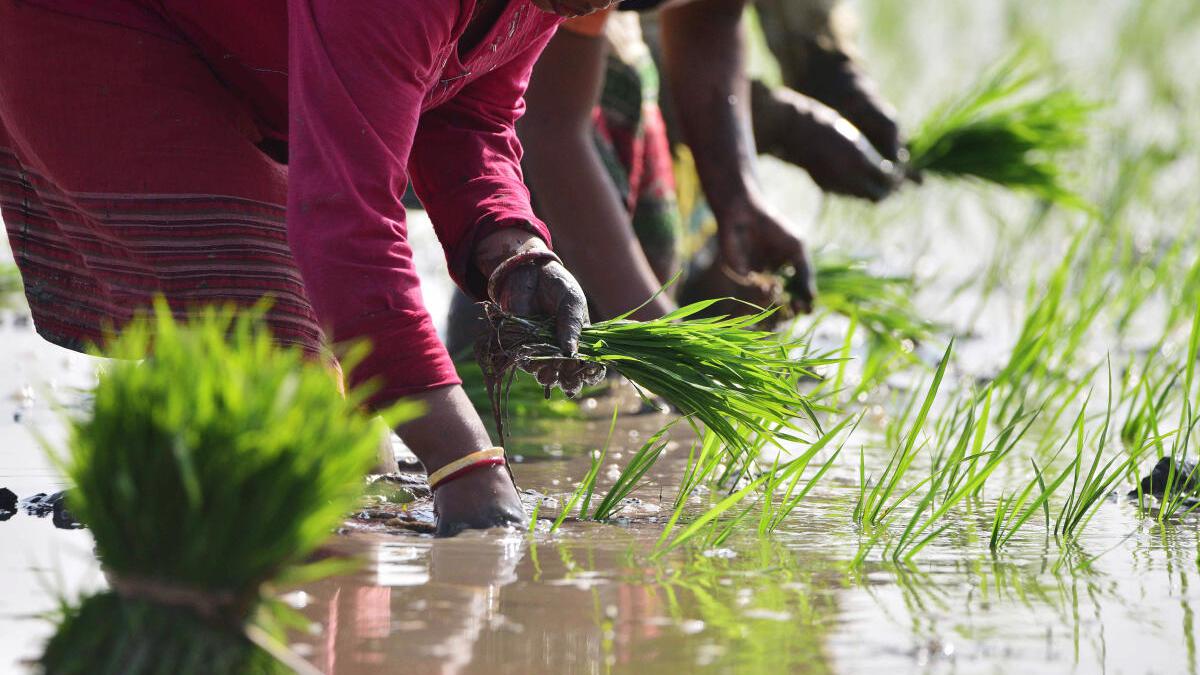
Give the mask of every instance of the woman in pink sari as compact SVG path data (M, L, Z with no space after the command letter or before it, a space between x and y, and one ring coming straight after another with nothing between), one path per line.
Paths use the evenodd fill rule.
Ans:
M484 298L491 280L496 300L515 313L554 317L564 356L572 356L588 311L577 283L551 252L547 228L532 212L520 169L521 148L513 131L532 66L563 16L577 16L610 4L605 0L258 0L107 0L0 0L0 208L38 331L51 342L76 350L102 339L106 325L121 326L161 294L180 315L204 304L274 300L267 318L279 341L318 351L322 345L368 340L374 351L348 375L351 384L375 381L374 407L409 398L425 402L429 413L397 431L434 477L440 533L521 522L525 515L498 451L467 399L422 300L400 200L410 180L430 214L455 281L472 296ZM570 388L583 372L566 359L556 375Z

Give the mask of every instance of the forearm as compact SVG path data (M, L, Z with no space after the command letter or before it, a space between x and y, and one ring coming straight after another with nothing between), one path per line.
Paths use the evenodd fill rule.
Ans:
M517 127L525 152L526 179L536 195L539 213L551 227L559 254L582 283L592 301L604 317L616 316L643 304L661 286L636 238L627 210L594 145L592 115L603 85L608 46L602 36L581 35L563 29L551 42L533 71L527 94L528 111ZM634 315L639 319L655 318L672 310L674 304L662 295Z
M412 396L406 400L423 404L425 411L422 416L397 428L397 432L406 445L421 461L428 471L433 472L459 457L493 446L490 436L461 386L447 386Z
M679 117L683 138L691 149L704 192L719 221L724 217L762 199L755 174L755 147L750 119L750 86L745 74L745 49L742 16L747 0L696 0L664 11L661 16L664 71Z
M640 246L619 195L595 151L591 138L577 133L564 138L544 137L545 144L526 145L530 184L538 198L539 210L554 232L559 254L579 279L603 317L610 318L638 307L654 294L661 286ZM672 311L673 302L661 295L633 315L638 319L656 318Z

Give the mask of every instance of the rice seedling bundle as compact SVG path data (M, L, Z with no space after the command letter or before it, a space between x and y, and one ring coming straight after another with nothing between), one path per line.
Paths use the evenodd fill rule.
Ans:
M920 316L910 300L916 288L912 276L876 274L869 269L866 260L834 256L822 256L817 259L815 275L819 304L831 311L854 319L875 338L888 345L898 346L905 341L920 343L932 337L935 326ZM796 277L792 274L785 274L784 291L791 295L796 294Z
M782 342L774 333L752 329L773 314L771 309L740 317L693 318L720 300L710 300L689 305L657 320L638 322L622 317L584 327L577 356L583 362L617 370L641 391L660 396L691 420L698 421L718 436L736 458L751 453L753 436L798 440L795 419L804 416L816 423L814 405L797 389L800 377L816 377L813 368L833 360L791 355L799 344ZM484 306L491 328L476 351L492 392L493 411L502 427L504 388L517 369L529 370L540 362L560 358L550 322L513 316L491 303Z
M154 319L136 322L103 352L117 359L100 377L92 411L72 421L67 449L55 457L74 486L68 493L69 510L90 529L111 588L62 609L61 622L39 662L43 672L56 674L95 673L273 673L307 669L276 642L283 624L297 619L267 599L273 586L327 575L345 566L345 561L304 564L356 503L377 448L378 428L358 410L359 394L343 398L331 373L296 350L277 347L254 313L235 317L232 311L209 310L187 324L178 324L161 305ZM413 410L391 413L392 423Z
M979 82L960 98L946 102L929 115L918 128L909 143L909 171L956 178L972 178L1031 193L1055 203L1084 210L1091 208L1082 198L1065 185L1066 173L1059 161L1065 153L1080 149L1086 141L1085 128L1094 105L1086 102L1071 90L1051 85L1042 74L1032 69L1024 53L1020 52L1004 61L983 76Z

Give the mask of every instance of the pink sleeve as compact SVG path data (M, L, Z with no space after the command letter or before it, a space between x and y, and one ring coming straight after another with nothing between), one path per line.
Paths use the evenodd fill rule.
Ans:
M290 0L289 5L289 95L290 99L288 228L289 242L316 314L334 342L366 340L375 347L370 356L354 368L349 380L353 387L372 380L378 387L371 404L386 404L398 398L459 382L453 364L438 337L422 298L400 199L408 182L407 167L424 94L452 46L451 39L460 4L446 0Z
M495 229L515 227L525 229L551 243L550 234L544 223L534 214L521 169L522 150L515 132L515 123L524 112L524 96L534 64L554 31L544 31L542 35L495 69L464 87L453 99L425 114L418 129L409 166L414 188L430 216L447 255L448 268L460 287L481 300L486 293L486 282L469 260L475 241Z

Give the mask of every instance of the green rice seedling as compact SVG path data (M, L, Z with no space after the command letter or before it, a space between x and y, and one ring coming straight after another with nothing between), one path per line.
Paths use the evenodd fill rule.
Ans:
M63 609L57 633L49 641L39 663L46 673L212 673L287 672L308 667L277 644L284 615L267 599L275 585L310 580L344 568L346 561L305 562L356 505L378 445L378 426L359 410L360 391L342 397L331 371L295 350L278 347L256 313L237 315L231 310L207 309L187 323L177 323L161 301L154 318L136 321L101 352L116 359L100 376L91 411L71 421L66 452L53 454L74 486L66 499L71 512L89 528L111 588ZM411 406L387 414L394 424L417 413Z
M832 313L847 317L851 322L847 331L846 348L860 327L866 331L869 347L861 381L854 393L866 390L896 369L917 362L912 348L931 339L937 327L919 315L911 299L917 287L912 276L876 274L870 271L865 260L827 255L818 256L815 273L819 305ZM783 287L786 295L794 295L796 279L792 271L783 271ZM839 370L839 379L833 390L840 391L843 372Z
M1079 454L1047 485L1044 472L1037 461L1037 457L1045 457L1044 463L1048 466L1056 461L1070 444L1076 432L1083 429L1086 421L1089 397L1078 411L1065 437L1048 434L1033 452L1034 457L1030 459L1034 474L1025 484L1023 489L1013 494L1001 495L996 507L989 539L989 549L994 553L999 552L1038 510L1042 509L1048 533L1051 520L1049 509L1049 500L1055 492L1075 470L1082 458ZM1068 396L1061 400L1057 411L1052 416L1047 426L1052 429L1057 428L1057 422L1074 400L1079 390L1077 386ZM1059 447L1051 454L1045 443L1055 442ZM1090 381L1094 368L1084 379Z
M903 532L890 548L892 558L897 561L903 558L910 559L948 527L949 523L939 524L947 513L962 500L971 494L975 486L982 485L998 462L977 473L960 469L965 463L979 460L980 454L969 454L977 425L972 408L955 445L944 462L932 472L926 483L925 494L917 503ZM920 538L931 526L935 528L927 537ZM945 494L938 505L938 494L944 490Z
M658 431L634 453L613 484L601 499L594 510L589 513L591 501L595 492L601 466L608 453L617 417L617 411L614 412L608 438L603 449L595 454L588 472L560 513L550 531L555 532L578 503L580 504L578 515L579 520L609 521L620 513L623 501L638 487L641 480L657 462L669 443L666 435L680 419L674 421Z
M633 491L645 475L658 461L669 442L665 437L673 423L655 434L637 451L622 470L619 476L591 515L591 520L606 521L616 516L622 507L622 503Z
M817 377L814 368L836 360L792 355L798 344L781 342L775 334L751 329L774 312L769 309L744 317L693 318L719 300L691 304L657 320L638 322L622 317L583 328L577 358L587 363L615 369L642 391L662 397L692 422L699 422L719 436L734 459L752 458L750 437L799 441L796 418L805 417L818 427L815 405L797 389L801 377ZM493 303L486 306L492 329L478 351L491 390L494 415L500 417L502 384L519 368L528 370L540 361L560 358L549 322L507 315Z
M1035 475L1026 484L1024 489L1015 495L1002 495L997 504L989 539L989 549L994 555L1005 547L1021 528L1040 508L1043 512L1047 530L1050 522L1049 498L1067 478L1070 472L1065 470L1048 487L1045 481L1043 472L1035 460L1030 461ZM1035 488L1041 490L1035 498L1029 502Z
M1159 507L1158 516L1159 524L1179 514L1181 510L1186 513L1200 507L1200 501L1192 499L1195 491L1185 489L1192 476L1184 476L1175 468L1183 466L1189 454L1192 439L1200 420L1197 410L1197 403L1193 401L1197 360L1200 356L1200 305L1194 311L1187 352L1179 423L1173 437L1170 455L1171 463L1165 491ZM1152 425L1157 433L1157 421L1152 417Z
M771 497L779 492L784 485L784 473L778 471L778 467L774 468L764 490L767 497L764 501L757 533L764 535L774 532L827 473L832 467L840 455L845 443L840 444L836 449L811 477L800 487L800 479L815 455L825 448L849 426L846 436L852 435L861 421L863 414L853 417L848 417L829 430L793 461L805 465L792 474L780 498L780 503L776 506Z
M1137 465L1138 452L1131 452L1123 462L1116 464L1118 457L1110 458L1107 463L1101 464L1110 431L1112 404L1110 391L1109 403L1097 442L1096 450L1085 476L1082 472L1086 451L1085 442L1086 436L1082 415L1087 409L1086 403L1074 430L1074 437L1076 441L1076 457L1072 464L1072 482L1070 492L1058 515L1054 530L1056 536L1063 540L1074 540L1082 528L1089 522L1115 482Z
M1134 231L1122 232L1117 254L1120 259L1117 265L1122 283L1112 303L1121 308L1115 329L1118 337L1124 337L1147 301L1174 280L1178 260L1185 252L1185 243L1179 240L1164 254L1143 255L1139 252Z
M909 142L909 169L914 172L957 178L973 178L1012 189L1026 191L1046 200L1076 209L1088 210L1092 208L1077 194L1066 186L1065 171L1059 162L1064 153L1080 150L1086 141L1085 129L1095 106L1084 101L1071 90L1050 84L1044 75L1034 70L1024 52L1020 52L998 64L962 97L942 104L923 121Z
M589 469L568 501L564 504L551 528L551 533L556 532L578 503L582 502L579 519L586 519L586 513L595 489L601 467L606 456L614 433L619 412L619 408L614 408L605 444L601 450L593 454Z
M733 520L715 529L709 527L719 518L749 497L757 492L770 480L785 481L803 469L803 464L797 459L766 472L749 482L743 487L727 495L715 505L696 518L667 543L661 537L652 557L658 558L699 536L706 535L705 540L708 546L718 545L728 537L736 526L746 518L752 505L746 507L735 516Z
M912 297L917 288L913 276L895 275L883 275L872 273L864 260L826 255L817 258L816 279L820 304L831 311L854 319L874 337L892 347L912 349L903 342L923 343L932 337L936 326L919 315L912 303Z
M1127 411L1121 428L1120 437L1125 448L1140 448L1152 443L1152 435L1160 415L1167 404L1168 397L1175 389L1185 369L1181 368L1172 372L1162 373L1155 381L1152 374L1146 372L1134 388L1132 397L1128 399ZM1161 440L1157 441L1158 457L1163 456Z
M720 472L725 454L721 446L719 437L711 431L706 431L698 443L693 443L689 451L688 460L681 484L674 500L672 511L655 545L655 549L661 549L667 541L684 514L688 503L702 486L713 481L716 475Z
M1020 334L1007 363L993 381L1006 392L999 407L999 417L1007 417L1014 406L1021 405L1032 407L1051 400L1087 378L1076 381L1070 376L1082 343L1108 299L1105 287L1096 283L1086 284L1076 291L1075 302L1069 302L1070 276L1084 238L1080 234L1072 243L1062 261L1045 284L1034 279L1029 285L1029 298L1039 297L1025 317ZM1092 269L1100 269L1100 265L1088 262Z
M1170 303L1170 310L1165 326L1168 331L1190 318L1187 313L1189 309L1200 305L1200 256L1193 253L1195 259Z
M857 317L852 315L839 352L839 362L835 371L835 376L831 383L831 392L836 398L842 392L846 369L850 361L854 335L857 327ZM819 385L818 390L829 384L830 380L825 380Z
M728 455L723 446L721 436L710 430L705 430L699 442L690 448L687 466L673 505L673 510L655 544L655 550L661 554L682 544L683 541L667 543L684 514L687 505L703 485L721 485L731 470L726 462ZM722 501L712 507L701 517L707 523L712 522L754 492L744 488L738 491L736 485ZM747 456L756 457L768 440L766 436L754 437L740 428L736 432L744 435L751 448ZM703 528L689 527L685 529L690 539L703 533ZM775 466L773 471L758 477L765 481L779 469ZM749 485L760 485L762 481L754 480ZM743 476L749 468L738 473Z
M884 431L884 443L889 446L900 446L904 441L905 435L910 425L909 421L917 406L917 402L923 398L920 388L913 388L899 414L891 417L887 420Z
M868 490L867 485L872 482L866 475L864 461L860 454L860 466L861 492L853 513L854 520L861 525L875 526L880 524L892 510L909 497L921 485L929 481L929 477L897 496L901 482L924 444L918 445L917 441L923 430L945 374L955 344L952 338L931 381L920 409L905 437L903 445L899 445L880 476Z
M965 501L979 497L987 481L1006 458L1011 455L1040 414L1040 410L1028 415L1021 412L1003 428L991 443L984 443L988 424L991 397L990 392L982 398L982 409L977 417L973 408L968 411L966 420L950 453L945 462L940 462L928 481L927 493L917 504L904 531L890 547L890 554L895 561L909 561L951 525L945 519L953 509ZM940 492L941 498L940 505L936 499Z
M976 453L967 464L967 474L973 478L977 471L989 471L994 468L992 464L1001 460L1019 444L1026 436L1034 425L1041 419L1044 408L1039 408L1031 412L1026 412L1022 406L1014 414L1011 419L1006 421L995 438L988 445L988 461L984 463L983 467L979 467L979 459L984 454ZM980 497L983 490L983 484L979 483L972 491L970 496L974 498Z

